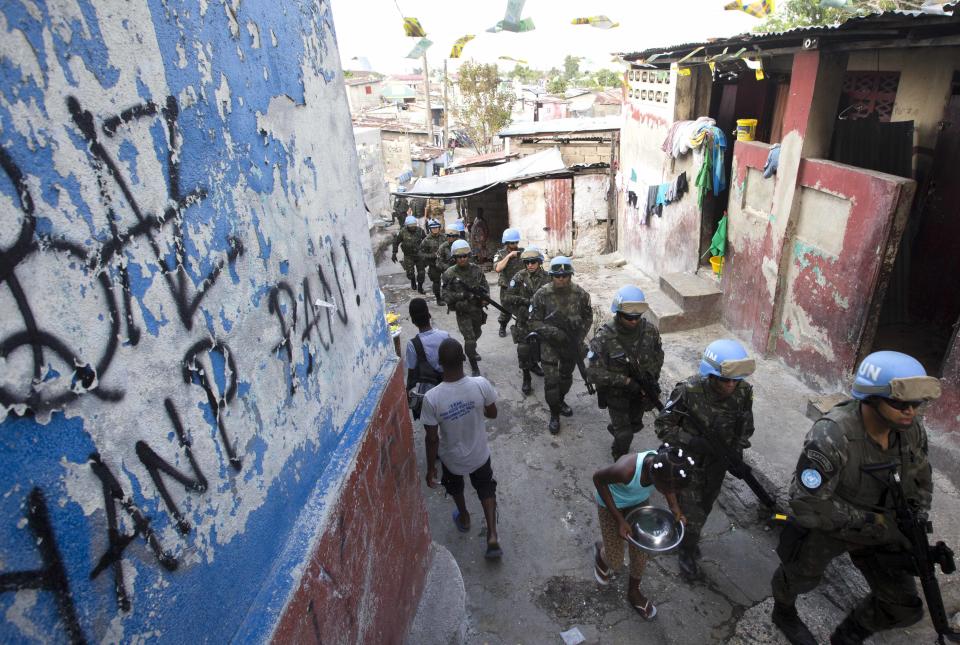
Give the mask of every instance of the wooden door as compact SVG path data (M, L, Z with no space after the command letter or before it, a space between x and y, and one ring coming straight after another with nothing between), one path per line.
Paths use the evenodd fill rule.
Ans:
M552 255L572 255L572 178L563 178L561 179L547 179L543 181L548 252Z

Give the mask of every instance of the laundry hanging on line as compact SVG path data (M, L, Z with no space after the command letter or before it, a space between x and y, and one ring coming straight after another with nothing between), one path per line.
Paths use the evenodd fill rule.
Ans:
M662 218L663 206L680 200L687 191L689 187L686 172L683 172L671 182L653 185L648 188L646 203L642 213L643 222L645 224L650 215L655 214Z

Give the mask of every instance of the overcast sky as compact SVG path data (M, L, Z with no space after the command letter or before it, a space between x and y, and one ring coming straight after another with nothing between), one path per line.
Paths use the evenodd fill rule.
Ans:
M330 0L343 67L350 70L352 57L366 57L376 71L389 72L409 71L421 63L405 58L419 39L404 36L398 4L404 15L418 18L434 45L427 51L430 68L441 65L456 38L472 33L477 37L465 46L463 58L486 62L498 62L502 69L511 68L513 63L496 60L501 55L527 60L537 68L561 67L566 54L585 57L588 69L611 66L611 52L631 52L650 47L686 43L712 37L730 36L750 29L759 21L743 12L723 10L726 0L527 0L522 16L533 18L536 28L533 32L492 34L484 31L503 18L508 0ZM569 24L573 18L603 14L620 23L619 27L607 30ZM458 63L451 59L451 70Z

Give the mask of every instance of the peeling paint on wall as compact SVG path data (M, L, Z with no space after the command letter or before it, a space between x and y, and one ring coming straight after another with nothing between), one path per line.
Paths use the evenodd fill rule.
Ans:
M349 463L329 461L334 449L361 436L374 406L388 350L328 3L305 3L279 12L275 6L234 2L210 12L205 1L171 6L158 0L91 3L6 3L1 7L0 94L0 312L0 413L5 449L0 457L0 589L0 606L2 639L164 641L229 640L296 524L299 510L323 474L331 482ZM269 31L273 48L260 47L263 30Z

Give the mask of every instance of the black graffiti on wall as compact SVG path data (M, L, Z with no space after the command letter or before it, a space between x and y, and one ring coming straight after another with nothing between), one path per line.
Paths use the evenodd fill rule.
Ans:
M133 316L131 284L127 266L120 256L129 246L144 239L159 267L184 329L192 331L196 312L219 279L225 267L233 263L245 250L237 237L228 238L229 250L217 260L195 288L186 270L186 211L206 198L206 188L198 187L185 190L181 185L181 137L178 124L179 107L175 97L168 97L162 106L147 101L102 119L101 132L109 140L121 130L144 120L163 119L167 137L165 161L167 198L163 212L146 213L99 134L94 116L72 95L65 101L74 124L88 147L88 160L96 180L109 234L95 251L52 233L38 233L36 204L20 167L6 149L0 147L0 165L18 194L20 229L12 246L0 250L0 286L10 289L21 324L0 341L0 359L26 347L33 356L29 387L16 388L0 384L0 406L25 405L34 413L55 409L88 392L105 401L119 401L124 391L103 384L121 339L121 326L130 345L137 345L143 336ZM83 356L68 341L53 334L36 315L36 308L22 282L22 273L29 271L28 262L43 253L63 254L96 276L106 310L101 318L108 327L107 342L93 361ZM41 387L48 352L75 371L68 388ZM134 221L122 228L123 212ZM111 270L119 276L119 287L111 280ZM11 212L8 219L17 219Z
M343 236L340 245L328 247L329 266L325 269L321 261L316 266L316 278L319 283L319 303L314 300L313 282L310 276L304 276L301 282L299 300L293 286L283 280L272 288L269 297L269 310L278 320L281 340L271 349L274 354L282 350L288 363L290 378L290 396L297 390L297 377L295 372L293 340L301 322L300 309L297 302L302 302L302 329L299 334L299 343L306 344L310 341L318 345L323 352L329 351L335 342L334 317L338 320L341 327L348 326L350 318L342 279L337 266L337 246L343 249L343 256L351 277L354 292L356 292L356 278L347 240ZM318 358L313 347L307 345L306 372L310 376L317 368ZM355 303L358 307L361 302L360 296L356 294Z

